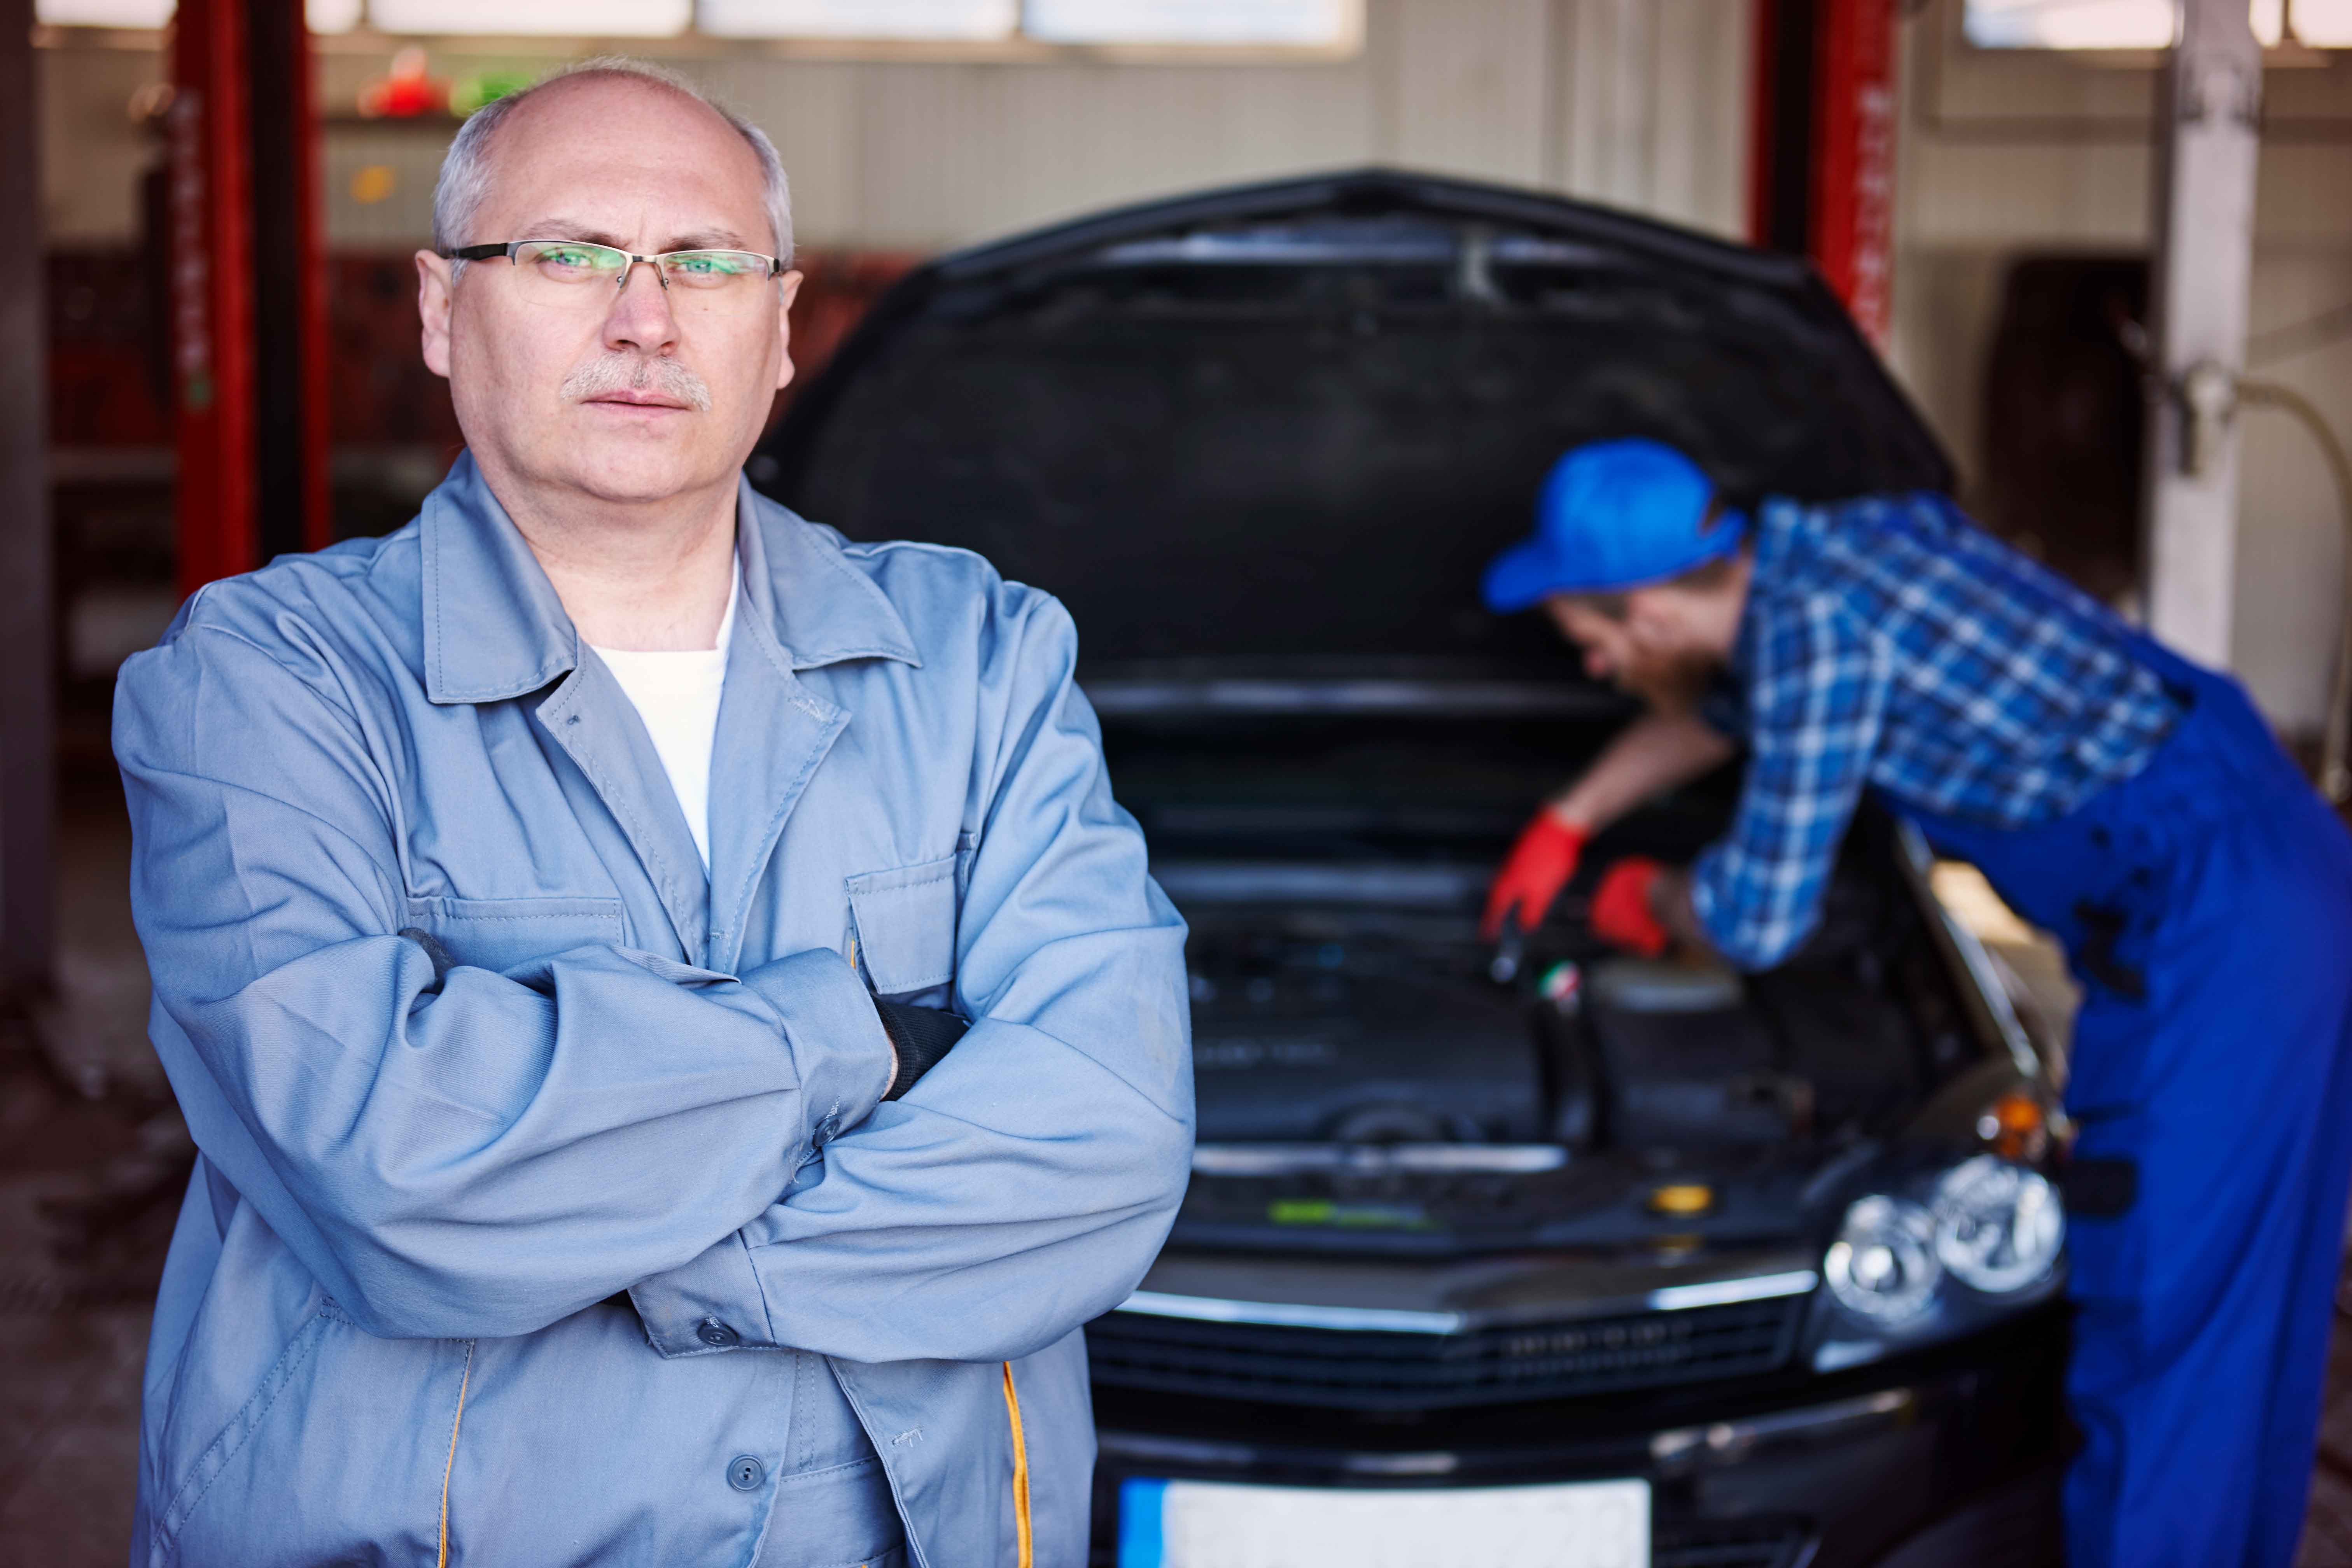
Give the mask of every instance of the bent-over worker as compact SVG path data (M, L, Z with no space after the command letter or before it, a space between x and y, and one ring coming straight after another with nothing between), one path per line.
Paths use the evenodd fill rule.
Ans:
M2234 681L2179 659L2053 574L1979 531L1939 494L1874 495L1828 506L1766 499L1751 518L1727 505L1691 458L1657 442L1630 438L1576 448L1547 478L1535 535L1491 563L1484 596L1497 613L1543 606L1598 676L1643 696L1650 708L1526 828L1493 887L1486 923L1534 925L1570 879L1590 837L1643 800L1747 751L1745 783L1729 831L1685 870L1630 857L1607 868L1590 906L1594 933L1636 952L1701 943L1745 970L1775 966L1814 930L1835 852L1865 787L1949 855L1973 861L2015 910L2061 938L2084 989L2065 1098L2080 1131L2074 1156L2136 1177L2136 1195L2116 1214L2074 1216L2070 1292L2078 1310L2067 1393L2085 1443L2065 1482L2073 1568L2287 1564L2304 1518L2352 1157L2352 844ZM1700 695L1726 672L1740 700L1736 737L1717 731Z

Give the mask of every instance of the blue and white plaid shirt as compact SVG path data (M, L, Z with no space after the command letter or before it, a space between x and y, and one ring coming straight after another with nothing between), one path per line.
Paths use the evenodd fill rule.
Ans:
M1744 968L1763 969L1782 961L1813 929L1838 847L1865 784L1925 812L2011 828L2053 820L2143 766L2179 717L2179 703L2131 651L2132 630L2104 606L1970 524L1945 497L1922 492L1816 507L1772 500L1758 512L1754 576L1732 663L1742 695L1749 755L1742 797L1730 832L1695 864L1693 895L1698 919L1722 953Z

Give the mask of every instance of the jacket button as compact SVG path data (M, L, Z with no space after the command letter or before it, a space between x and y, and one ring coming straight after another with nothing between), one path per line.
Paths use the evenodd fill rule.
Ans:
M744 1454L732 1459L728 1468L728 1480L736 1490L748 1492L759 1489L764 1480L764 1467L758 1459Z
M716 1348L730 1348L740 1343L740 1336L736 1331L714 1319L707 1319L698 1328L698 1337L707 1345Z

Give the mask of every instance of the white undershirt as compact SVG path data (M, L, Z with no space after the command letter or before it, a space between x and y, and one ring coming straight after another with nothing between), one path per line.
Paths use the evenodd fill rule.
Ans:
M590 645L609 668L644 722L708 871L709 866L709 794L710 766L729 648L740 583L730 597L712 650L627 651Z

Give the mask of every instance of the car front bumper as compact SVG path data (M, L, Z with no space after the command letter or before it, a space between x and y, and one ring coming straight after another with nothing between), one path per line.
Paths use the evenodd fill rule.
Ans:
M1989 1334L1832 1376L1800 1375L1633 1396L1396 1416L1361 1415L1179 1398L1134 1390L1098 1388L1094 1564L1118 1563L1119 1485L1131 1477L1338 1488L1460 1488L1640 1477L1651 1485L1653 1568L2030 1568L2058 1563L2057 1490L2066 1448L2059 1400L2066 1341L2066 1310L2053 1301Z

